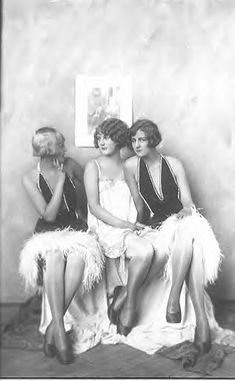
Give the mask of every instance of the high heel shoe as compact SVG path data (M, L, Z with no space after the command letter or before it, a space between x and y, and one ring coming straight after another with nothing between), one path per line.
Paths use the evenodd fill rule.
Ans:
M56 353L55 347L53 343L49 343L47 340L48 328L49 330L50 325L49 325L46 330L44 337L43 350L44 354L48 357L51 358L55 356L55 351Z
M118 319L117 326L117 333L124 336L128 336L128 335L132 329L134 327L132 326L125 326L121 323L120 319Z
M137 316L136 313L132 321L132 324L128 326L123 325L120 319L120 314L118 315L117 328L117 333L121 334L119 335L127 336L131 331L136 324L137 320Z
M176 311L178 312L171 312L167 311L166 314L166 321L169 323L180 323L181 321L181 310Z
M123 286L116 286L114 290L113 298L112 302L108 308L108 315L109 319L112 324L117 325L118 319L118 313L119 311L114 309L115 304L117 299L121 292L123 288Z
M60 363L64 365L71 364L73 362L74 358L74 357L71 350L67 348L68 349L62 350L57 350L59 349L55 347L55 354L57 359Z
M207 340L206 342L194 342L194 345L198 351L202 354L205 354L209 352L211 348L211 341Z
M210 332L208 335L205 341L199 339L198 336L197 329L195 329L194 345L198 351L202 354L208 353L210 350L212 345L211 338Z

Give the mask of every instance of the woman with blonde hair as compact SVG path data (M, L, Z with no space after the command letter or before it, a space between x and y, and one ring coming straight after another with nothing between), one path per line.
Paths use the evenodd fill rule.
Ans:
M103 262L102 254L98 245L92 234L87 233L86 214L86 198L82 181L82 169L73 159L65 156L65 137L53 127L43 127L36 131L32 139L33 155L39 157L38 166L23 176L23 183L26 191L34 207L40 216L36 224L34 234L25 244L21 252L19 270L25 281L27 286L43 288L42 309L40 330L44 335L44 352L46 356L51 357L55 355L61 364L67 364L73 361L72 349L67 337L65 328L66 312L77 291L82 287L88 291L96 280L100 280Z

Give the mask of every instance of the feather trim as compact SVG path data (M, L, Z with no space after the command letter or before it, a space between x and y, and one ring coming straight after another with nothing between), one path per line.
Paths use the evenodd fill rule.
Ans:
M164 276L171 279L171 262L170 258L174 247L176 245L183 249L187 245L193 245L194 256L199 260L202 260L204 264L204 284L213 283L217 278L220 265L223 257L218 242L208 221L194 208L191 215L180 219L179 220L175 214L169 217L156 229L146 229L146 232L141 235L150 240L158 256L168 258L164 271Z
M23 279L24 279L26 288L36 288L37 286L38 266L37 261L41 259L46 261L48 255L60 252L64 259L71 255L81 255L85 263L83 281L83 287L87 290L92 287L93 283L100 280L104 263L104 257L97 241L91 232L86 232L76 231L69 229L52 231L40 233L35 233L30 239L26 241L20 255L19 272Z

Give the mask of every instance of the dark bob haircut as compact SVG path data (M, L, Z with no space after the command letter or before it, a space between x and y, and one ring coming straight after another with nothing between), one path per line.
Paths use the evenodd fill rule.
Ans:
M152 148L155 147L161 142L162 138L157 125L153 122L151 120L145 119L140 119L135 122L134 123L129 130L129 139L128 146L132 147L131 141L132 137L136 135L137 131L140 130L144 132L148 140L148 146Z
M115 142L118 147L118 148L122 148L126 146L128 142L128 125L119 119L115 118L109 118L102 122L96 129L94 135L94 144L97 149L98 147L98 135L102 134L106 137L110 137L113 142Z

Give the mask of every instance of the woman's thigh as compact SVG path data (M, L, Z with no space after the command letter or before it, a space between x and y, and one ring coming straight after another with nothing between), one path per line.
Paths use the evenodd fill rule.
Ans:
M134 234L130 234L126 236L125 241L126 253L126 257L127 259L131 259L139 257L145 259L143 258L148 258L153 256L154 250L152 244L146 239L142 237L140 237Z

